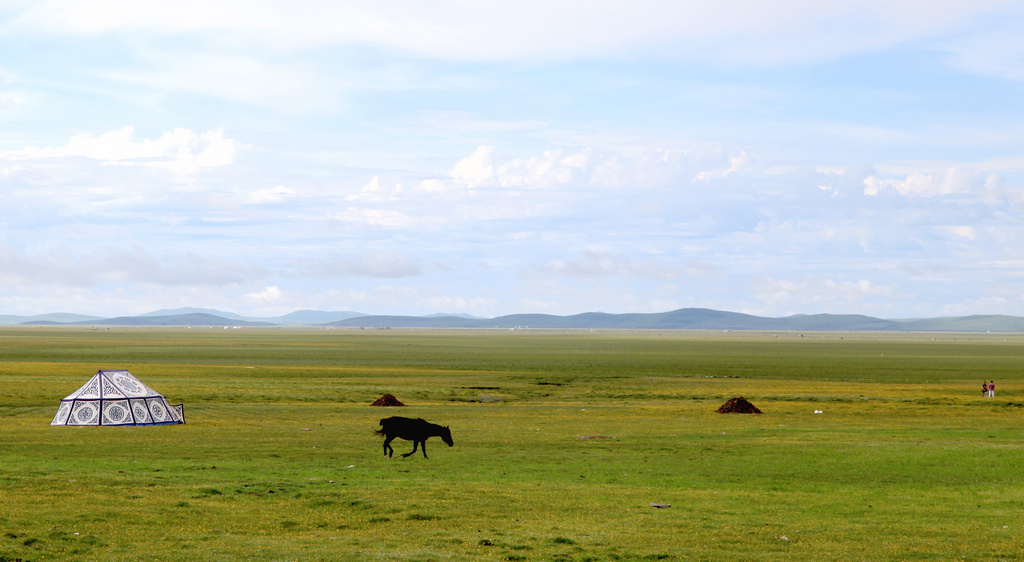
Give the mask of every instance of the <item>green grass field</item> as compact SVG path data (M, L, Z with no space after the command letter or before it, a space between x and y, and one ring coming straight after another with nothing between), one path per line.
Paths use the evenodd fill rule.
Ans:
M0 560L496 560L1024 560L1024 335L648 332L431 331L0 328ZM175 403L184 403L187 425L131 428L49 427L59 401L100 369L126 368ZM417 416L452 427L455 447L428 440L429 457L398 458L412 443L395 441L396 458L383 459L377 421L391 415ZM717 415L718 405L742 395L765 412L761 415ZM368 406L383 393L392 393L410 406L386 409ZM997 398L981 398L981 380L997 381Z

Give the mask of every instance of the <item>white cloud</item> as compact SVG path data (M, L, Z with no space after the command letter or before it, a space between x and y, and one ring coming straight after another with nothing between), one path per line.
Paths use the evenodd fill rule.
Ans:
M546 150L541 156L522 159L505 157L497 154L494 146L480 146L473 154L457 162L449 173L453 179L471 189L483 186L497 186L509 188L545 188L568 184L583 178L588 168L588 152L568 154L561 150Z
M402 195L404 190L401 184L396 184L393 186L382 185L379 176L374 176L368 183L364 185L357 193L349 195L344 198L348 201L355 201L367 204L381 203L398 200ZM420 186L424 191L430 191L429 188Z
M428 179L421 182L418 187L418 190L429 193L437 193L442 194L449 191L449 185L443 181L438 179Z
M494 146L479 146L472 154L458 161L448 174L455 184L466 188L493 187L528 189L551 189L565 186L613 188L637 188L648 189L691 184L695 182L719 179L742 170L749 166L751 159L746 153L732 154L722 147L694 151L649 149L637 150L603 151L588 147L576 153L558 149L544 151L539 157L515 158L499 154ZM439 180L427 180L420 188L436 191L447 190L438 186Z
M282 295L282 291L276 286L269 286L258 292L252 292L244 295L245 300L254 301L260 304L270 304L281 299Z
M250 192L248 197L249 203L257 205L279 203L286 201L292 198L298 193L296 189L281 185L272 188Z
M740 154L730 157L728 167L721 169L703 171L697 174L696 179L706 181L713 179L721 178L740 171L747 167L750 163L750 159L746 152L741 152Z
M480 146L473 154L457 162L449 174L455 180L471 188L475 188L481 185L524 188L541 188L567 184L582 177L587 167L587 153L567 154L561 150L550 150L537 157L521 159L509 158L497 155L493 146Z
M493 178L495 171L493 161L495 146L479 146L473 154L458 161L449 173L451 177L471 188L479 187L483 183Z
M995 187L998 183L998 177L994 174L984 178L980 171L953 166L942 172L935 172L930 174L915 172L907 176L905 180L891 179L880 179L873 175L864 179L864 194L872 196L877 195L885 189L892 189L905 196L929 197L961 193L970 193L986 187Z
M76 157L84 157L112 165L140 166L165 169L180 175L191 175L204 168L218 167L232 164L239 146L237 142L224 136L222 131L209 131L200 135L188 129L179 128L165 133L155 140L133 141L134 127L126 126L119 130L102 133L97 137L88 132L72 135L67 145L60 147L27 147L21 150L0 152L0 159L19 161Z
M957 236L968 239L973 240L977 239L978 236L975 227L971 226L948 226L948 231Z
M841 281L818 277L776 280L772 278L761 278L754 281L752 290L767 310L792 310L796 311L821 310L832 312L854 312L863 311L871 300L882 298L888 299L896 296L897 286L890 284L878 284L869 280Z

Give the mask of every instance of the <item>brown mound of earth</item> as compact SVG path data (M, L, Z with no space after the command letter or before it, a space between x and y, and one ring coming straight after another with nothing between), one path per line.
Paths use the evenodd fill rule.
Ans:
M718 409L716 413L749 413L762 414L761 410L748 401L743 397L737 397L729 400Z
M394 395L390 394L385 394L379 398L371 404L371 406L386 407L401 406L405 406L405 404L399 401Z

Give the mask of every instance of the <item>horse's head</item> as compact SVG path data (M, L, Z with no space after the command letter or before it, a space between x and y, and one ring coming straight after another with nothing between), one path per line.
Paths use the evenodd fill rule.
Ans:
M450 447L454 445L453 441L449 427L445 426L442 431L440 438Z

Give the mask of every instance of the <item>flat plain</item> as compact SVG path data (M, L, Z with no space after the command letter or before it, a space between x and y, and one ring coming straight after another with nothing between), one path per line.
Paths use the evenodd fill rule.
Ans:
M0 561L27 560L714 560L1024 560L1024 485L1021 478L1024 401L1024 335L650 331L203 329L108 329L21 327L0 330ZM127 369L174 403L185 403L186 425L130 428L49 426L58 404L99 369ZM377 421L391 415L419 417L451 427L456 446L428 440L429 457L383 459ZM736 395L746 397L764 414L717 414L715 409ZM384 393L394 394L406 408L370 407ZM981 397L981 381L995 379L996 398ZM396 454L411 451L411 442L395 441Z

